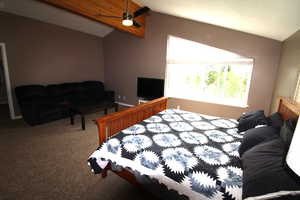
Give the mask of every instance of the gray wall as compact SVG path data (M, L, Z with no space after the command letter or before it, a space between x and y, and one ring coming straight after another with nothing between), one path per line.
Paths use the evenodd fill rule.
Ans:
M257 36L220 27L166 15L153 12L147 19L146 34L144 40L119 31L114 31L104 38L105 82L107 86L116 91L116 93L126 97L126 99L121 99L120 101L131 104L137 104L136 89L136 79L138 76L149 77L164 78L165 74L167 43L167 36L172 35L184 38L233 52L247 57L254 58L255 62L253 70L251 86L249 96L249 108L244 108L189 101L176 99L172 101L172 106L181 105L183 109L215 115L230 117L237 117L244 111L256 109L264 109L267 113L269 112L276 75L280 56L281 46L281 42Z
M91 80L104 80L104 67L102 38L79 32L54 25L45 23L27 18L0 12L0 42L4 42L6 45L11 83L13 88L20 85L31 84L46 84L78 81Z
M300 71L300 30L299 30L291 36L285 41L284 40L282 51L280 64L277 77L276 86L275 90L274 91L272 107L272 111L276 111L277 107L278 107L279 97L282 96L286 97L293 98L297 82L297 76Z

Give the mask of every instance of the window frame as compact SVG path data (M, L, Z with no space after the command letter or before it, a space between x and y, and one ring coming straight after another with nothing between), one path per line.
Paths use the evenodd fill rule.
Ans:
M249 100L250 94L251 84L253 77L253 69L255 65L255 59L251 57L249 57L226 50L204 44L203 44L199 42L196 43L214 48L222 50L239 55L246 58L250 60L252 60L252 65L249 72L250 74L248 79L247 80L247 81L245 101L243 104L242 102L237 104L236 102L232 103L221 101L202 98L198 99L185 97L176 97L169 94L168 88L170 77L170 64L177 64L175 63L170 63L169 64L168 59L170 44L170 38L172 37L190 41L195 42L197 41L194 41L190 40L171 35L168 35L167 40L166 65L165 78L164 93L166 97L171 97L175 98L184 99L195 101L208 103L221 105L225 105L234 107L238 107L245 108L249 107Z

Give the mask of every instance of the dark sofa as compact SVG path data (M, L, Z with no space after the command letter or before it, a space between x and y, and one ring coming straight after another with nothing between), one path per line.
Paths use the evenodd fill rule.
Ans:
M59 119L65 118L70 116L70 108L75 108L79 106L96 106L105 108L113 104L115 99L113 91L105 91L103 83L99 81L84 81L86 82L74 83L68 83L48 85L47 86L39 85L31 85L19 86L15 88L16 96L24 119L28 124L33 125L41 124Z

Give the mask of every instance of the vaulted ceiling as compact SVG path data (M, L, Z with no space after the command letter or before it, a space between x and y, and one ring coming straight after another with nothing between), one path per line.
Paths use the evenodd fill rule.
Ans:
M265 37L281 41L286 39L298 30L300 29L300 0L183 0L185 1L177 0L135 0L138 4L149 6L152 10L163 13L184 18L207 23L224 27Z
M286 39L295 32L300 29L300 0L187 0L183 1L175 0L133 0L141 6L147 6L155 11L184 18L216 25L265 37L281 41ZM73 13L68 12L64 10L53 7L35 0L0 0L0 10L11 13L32 18L66 27L102 37L111 32L113 28Z
M113 28L98 22L91 20L80 15L69 12L49 5L35 0L0 0L0 10L11 13L31 18L39 20L45 22L54 24L76 30L86 33L98 36L103 37L113 31Z

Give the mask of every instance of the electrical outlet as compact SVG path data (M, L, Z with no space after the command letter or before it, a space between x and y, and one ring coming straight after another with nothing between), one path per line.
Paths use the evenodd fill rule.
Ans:
M178 105L177 104L177 109L180 110L180 106Z
M127 100L126 99L126 96L123 96L123 101Z
M118 95L118 99L120 100L121 99L121 95Z

